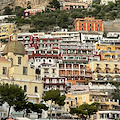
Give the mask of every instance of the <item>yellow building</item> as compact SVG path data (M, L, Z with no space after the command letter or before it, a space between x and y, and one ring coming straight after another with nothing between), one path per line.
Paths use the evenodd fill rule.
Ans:
M38 103L41 98L43 91L43 85L41 80L37 79L35 72L35 70L29 67L28 60L28 55L26 55L24 47L21 43L16 40L16 34L14 34L13 37L13 41L12 41L5 46L3 53L4 54L1 58L0 56L0 83L6 83L18 85L22 86L22 87L26 92L27 96L29 97L29 101L34 103Z
M119 70L120 66L120 62L116 62L106 61L94 61L90 62L89 64L87 64L91 69L93 71L92 78L93 76L93 80L105 80L106 81L107 80L112 81L110 80L116 81L120 79L120 68Z
M15 31L16 27L16 25L12 23L3 23L1 24L0 25L0 39L8 39L9 38L9 34L10 35Z
M70 111L70 107L78 107L83 104L86 103L90 104L95 102L99 102L100 104L98 106L98 112L101 111L110 110L117 109L115 108L119 105L119 101L111 100L108 98L108 94L106 93L102 93L94 91L80 91L82 92L78 92L68 93L66 96L65 104L64 108L65 106L65 111L69 112ZM99 114L97 112L97 119L99 118Z
M120 45L116 45L112 44L114 45L106 44L98 44L100 43L96 44L96 48L99 50L101 50L101 61L120 61Z

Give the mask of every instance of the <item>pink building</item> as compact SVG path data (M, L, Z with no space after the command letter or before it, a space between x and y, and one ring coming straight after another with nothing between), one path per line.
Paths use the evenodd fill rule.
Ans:
M42 13L40 12L45 11L45 8L42 8L38 9L26 9L24 12L24 17L35 15L37 12Z

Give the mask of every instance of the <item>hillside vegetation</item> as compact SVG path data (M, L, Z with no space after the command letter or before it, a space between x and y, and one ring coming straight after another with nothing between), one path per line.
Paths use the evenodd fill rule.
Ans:
M74 28L74 22L75 18L85 18L83 17L88 16L95 17L97 19L101 19L105 21L109 20L113 20L117 18L120 18L120 1L118 1L118 2L114 4L113 2L109 2L109 4L107 5L102 5L102 6L95 2L94 2L92 6L87 9L74 9L66 11L64 10L59 10L59 7L55 7L57 8L53 11L49 8L52 6L47 7L45 11L41 13L37 13L35 16L31 16L28 18L22 18L22 13L23 15L24 8L19 7L19 6L15 9L14 13L12 13L10 14L15 14L18 16L14 19L9 19L9 22L15 22L17 25L19 27L25 24L30 24L30 25L33 29L32 28L31 32L40 31L53 31L57 30L54 28L58 26L61 28L68 28L70 30ZM6 12L7 14L7 11L3 12L5 13ZM54 4L49 4L52 5ZM54 1L56 0L52 0ZM10 12L10 10L8 11Z

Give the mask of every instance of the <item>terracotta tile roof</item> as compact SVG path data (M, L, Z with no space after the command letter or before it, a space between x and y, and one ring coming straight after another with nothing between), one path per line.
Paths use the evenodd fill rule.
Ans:
M2 57L0 57L0 62L11 62L6 59Z

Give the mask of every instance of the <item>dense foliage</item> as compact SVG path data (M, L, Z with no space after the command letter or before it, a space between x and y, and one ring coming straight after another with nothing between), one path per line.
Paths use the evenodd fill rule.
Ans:
M100 103L94 103L90 105L86 103L81 105L77 108L71 108L70 111L71 114L75 114L79 116L78 117L86 119L87 117L89 119L91 115L95 114L98 110L98 109L97 105Z
M34 112L41 113L43 108L43 110L46 110L49 108L44 104L34 104L30 102L28 102L27 97L24 90L23 90L21 86L16 85L12 84L14 85L8 84L0 84L0 92L1 100L2 104L6 102L9 106L8 116L9 118L9 114L12 106L13 108L14 106L14 110L16 111L20 111L24 110L26 115L28 113L29 113L33 111Z
M61 106L63 106L65 104L64 101L66 97L65 95L61 95L60 92L60 90L56 89L58 90L51 90L47 91L44 93L42 98L46 101L51 100L51 101L55 101L55 103Z
M120 82L110 82L117 88L113 90L112 94L112 98L116 100L116 101L119 100L119 105L120 103Z
M3 103L7 102L9 106L8 117L9 117L10 110L12 106L13 106L16 111L21 111L26 108L25 107L25 106L27 102L27 98L25 92L22 88L23 87L21 87L17 85L18 86L14 85L9 84L11 85L7 84L0 84L0 94L2 102Z
M73 25L75 18L83 18L87 16L95 17L96 19L100 19L104 20L104 21L109 19L110 20L114 20L116 18L120 18L120 2L118 1L115 3L111 2L110 1L108 5L100 5L100 0L94 0L92 6L91 6L87 9L80 8L76 9L67 10L67 11L59 9L59 5L60 5L58 1L54 0L51 2L50 2L48 7L46 7L46 10L41 13L37 13L35 16L31 16L28 18L24 18L22 17L23 15L24 8L22 8L18 6L16 7L14 12L10 14L15 14L18 16L14 19L9 19L9 22L14 22L19 26L21 26L25 24L30 24L33 29L32 28L31 32L36 31L55 31L58 26L61 28L68 28L69 30L75 27ZM8 6L5 10L5 14L7 10L9 14ZM55 7L56 8L55 10L51 10L51 7Z

